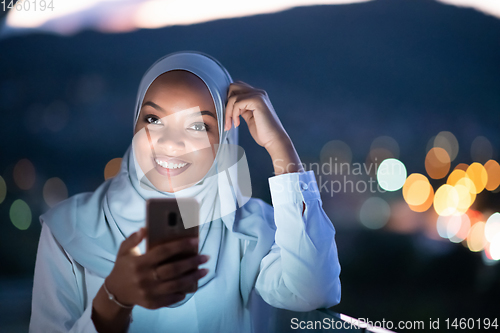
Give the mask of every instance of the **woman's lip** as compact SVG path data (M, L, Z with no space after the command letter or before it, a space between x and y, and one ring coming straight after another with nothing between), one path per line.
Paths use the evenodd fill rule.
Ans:
M170 169L165 168L161 166L156 162L154 157L153 156L152 160L156 170L162 175L167 176L174 176L178 175L186 170L191 164L192 163L182 162L176 162L178 163L172 162L176 159L170 159L169 162L172 163L176 164L183 163L187 163L186 165L180 168ZM161 160L163 159L161 159L157 157L157 159ZM176 160L179 161L181 160Z

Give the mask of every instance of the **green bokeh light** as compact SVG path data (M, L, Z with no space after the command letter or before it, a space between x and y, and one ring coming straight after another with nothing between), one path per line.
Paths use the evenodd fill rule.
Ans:
M32 215L31 210L27 203L20 199L16 199L12 204L10 208L10 212L9 213L11 221L15 227L21 230L27 230L31 223Z
M377 169L377 180L381 188L387 191L394 191L398 190L402 188L406 180L407 176L407 171L405 166L402 162L394 158L384 159Z

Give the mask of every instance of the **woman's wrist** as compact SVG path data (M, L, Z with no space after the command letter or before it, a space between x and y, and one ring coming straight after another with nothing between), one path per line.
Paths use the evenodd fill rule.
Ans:
M106 291L103 284L96 295L93 301L92 318L95 327L98 332L126 332L131 320L132 308L126 308L119 305L115 302L109 299L108 293Z
M290 138L286 137L271 144L266 148L272 160L274 168L275 175L278 175L286 173L299 172L303 172L302 164Z

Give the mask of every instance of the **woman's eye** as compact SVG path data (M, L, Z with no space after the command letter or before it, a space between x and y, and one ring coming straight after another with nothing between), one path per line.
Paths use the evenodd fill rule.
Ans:
M204 123L194 123L188 128L197 131L206 131L208 130L208 126Z
M155 125L161 125L161 122L157 117L153 116L146 116L145 119L147 123Z

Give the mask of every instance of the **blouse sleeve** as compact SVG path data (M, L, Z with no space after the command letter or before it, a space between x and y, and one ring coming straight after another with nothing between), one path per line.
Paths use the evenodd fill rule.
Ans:
M31 318L28 332L70 332L74 333L81 332L97 333L91 317L92 303L84 310L84 296L80 285L83 278L83 268L71 258L54 237L46 224L42 222L42 227L36 260L33 289Z
M269 181L276 227L275 242L270 252L262 259L259 273L255 286L256 290L265 301L272 306L289 310L305 312L320 308L327 308L338 304L341 298L340 267L335 239L335 229L322 207L322 203L313 171L297 173L289 173L271 177Z

